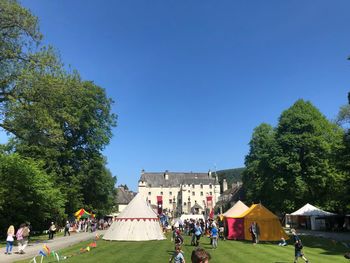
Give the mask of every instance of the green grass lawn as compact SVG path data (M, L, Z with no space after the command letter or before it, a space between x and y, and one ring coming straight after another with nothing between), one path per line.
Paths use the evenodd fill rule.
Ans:
M135 263L139 262L146 263L146 262L159 263L167 262L171 255L174 248L173 244L168 237L168 240L160 241L136 242L115 242L100 240L97 241L97 247L88 252L80 253L80 248L86 247L91 241L81 243L59 251L60 256L69 256L64 262L70 263L73 262L101 262L105 263L112 262L131 262ZM212 250L209 244L209 238L203 237L200 246L209 251L212 256L211 263L218 263L235 262L240 263L244 262L255 263L276 263L293 262L294 254L294 248L291 244L285 247L280 247L274 243L261 243L257 245L253 245L249 242L243 241L219 241L218 249ZM304 252L310 262L325 263L347 262L343 256L347 249L341 243L326 239L306 236L303 236ZM190 241L189 237L185 237L185 243L183 247L186 262L190 263L190 256L194 247L188 245ZM44 260L44 262L54 262L52 257ZM304 262L300 258L298 262ZM30 262L28 260L20 262Z

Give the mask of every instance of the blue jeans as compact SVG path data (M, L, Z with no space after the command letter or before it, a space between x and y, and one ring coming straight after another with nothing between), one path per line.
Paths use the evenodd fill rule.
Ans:
M6 246L6 253L11 253L12 251L13 243L15 242L11 241L7 241Z

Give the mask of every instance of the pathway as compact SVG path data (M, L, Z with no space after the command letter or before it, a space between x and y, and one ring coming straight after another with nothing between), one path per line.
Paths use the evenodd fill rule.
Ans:
M14 254L8 255L4 254L6 248L1 248L0 255L0 263L8 263L26 259L30 259L28 261L35 256L37 256L39 251L43 249L43 245L46 244L52 250L56 251L63 248L76 244L83 241L89 240L93 240L98 232L99 235L104 234L105 231L98 231L93 233L88 232L88 233L82 232L84 233L72 233L71 236L61 237L57 237L53 240L48 240L38 243L31 243L27 246L25 250L26 254ZM13 247L13 252L17 252L17 247ZM36 258L39 259L39 257Z

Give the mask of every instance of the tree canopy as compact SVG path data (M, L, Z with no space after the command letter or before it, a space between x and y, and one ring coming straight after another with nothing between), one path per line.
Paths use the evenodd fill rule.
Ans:
M247 196L253 201L259 201L268 203L270 207L279 212L289 212L309 202L324 208L333 210L342 208L343 204L339 195L344 192L335 189L343 189L344 175L336 166L336 153L341 147L342 132L339 127L329 121L309 102L298 100L294 105L281 114L277 127L273 128L267 124L262 124L255 129L250 144L250 151L246 158L246 164L247 168L244 174L244 182L247 189Z
M107 162L101 153L112 137L112 129L116 124L116 115L111 112L113 102L107 95L104 89L91 81L82 80L77 70L67 71L54 48L41 45L41 41L43 37L39 30L38 18L14 0L0 0L0 127L10 135L11 139L2 149L4 156L26 160L26 165L32 167L35 171L25 176L39 176L44 183L62 194L56 199L52 199L52 205L57 211L38 208L38 213L44 213L37 219L46 220L49 213L51 218L61 219L84 206L99 214L108 213L111 208L115 193L114 188L116 180L106 167ZM32 187L38 187L29 177L27 183ZM23 188L25 195L31 193L29 188ZM0 194L5 191L0 183ZM45 194L51 194L51 191L44 191ZM4 173L4 178L10 174ZM8 221L11 215L7 214Z

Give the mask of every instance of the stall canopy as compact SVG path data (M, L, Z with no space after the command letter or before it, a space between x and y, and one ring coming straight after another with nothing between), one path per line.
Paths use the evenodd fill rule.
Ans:
M259 240L264 241L274 241L281 240L281 238L289 239L288 235L285 232L282 227L278 217L261 204L254 204L245 212L238 218L244 219L244 234L245 240L251 240L252 238L249 229L250 225L255 221L258 225L260 234L259 235Z
M235 203L233 207L226 211L223 215L225 218L226 227L227 231L227 238L230 239L244 239L244 219L242 218L236 218L238 217L242 214L249 209L242 201L239 201Z
M83 209L80 209L74 214L75 216L78 220L81 219L85 219L90 218L95 216L91 213L88 213L85 209L81 208Z
M309 225L310 230L317 230L325 228L325 217L335 216L336 214L326 211L323 210L312 205L308 203L296 211L288 215L287 216L288 222L289 220L292 224L294 221L298 221L298 218L304 219L306 225ZM306 218L309 220L305 221L305 219Z
M156 214L148 204L143 196L139 192L132 200L128 205L118 216L110 227L106 232L103 239L107 240L126 241L138 241L157 240L161 240L165 239L161 228L159 219Z

